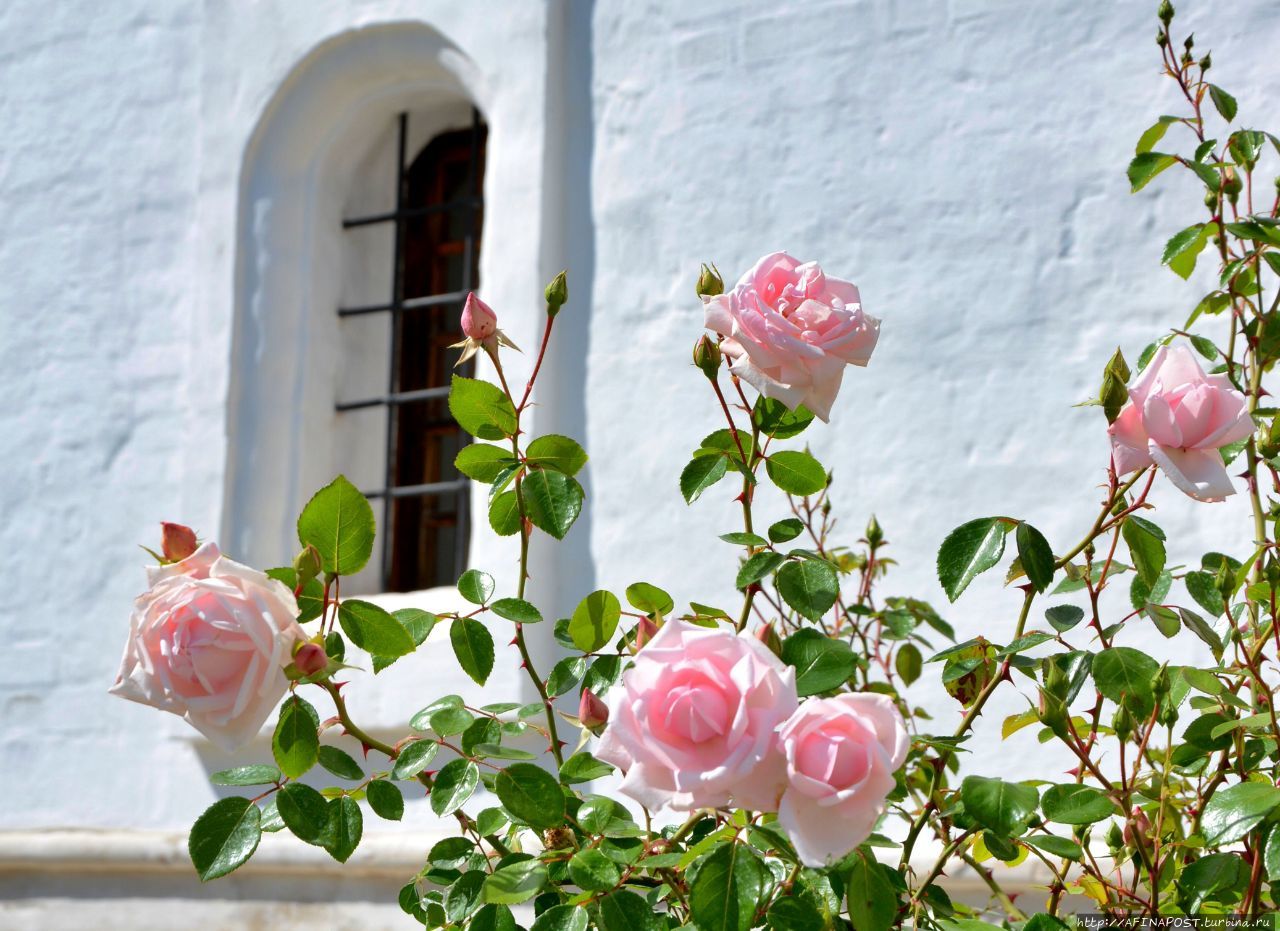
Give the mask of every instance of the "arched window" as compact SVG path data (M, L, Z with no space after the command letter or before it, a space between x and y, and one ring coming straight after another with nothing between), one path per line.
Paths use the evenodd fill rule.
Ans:
M390 225L393 232L392 259L385 273L390 278L389 301L340 308L338 314L347 326L359 326L374 315L387 318L379 331L388 335L386 394L338 401L337 414L381 410L385 420L382 487L364 489L368 497L382 502L380 588L384 591L410 591L452 584L464 569L469 539L469 485L452 465L458 450L470 439L451 418L447 405L450 377L459 351L448 348L462 338L457 322L467 292L478 287L479 247L483 217L483 177L487 129L473 108L470 128L440 133L410 158L410 114L402 113L397 117L394 177L385 179L394 191L394 209L343 219L344 230Z

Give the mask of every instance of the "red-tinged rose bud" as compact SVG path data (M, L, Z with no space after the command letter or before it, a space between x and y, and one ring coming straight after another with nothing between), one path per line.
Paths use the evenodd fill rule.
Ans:
M305 676L313 675L324 670L328 664L328 657L324 649L316 643L305 642L296 651L293 658L294 664L301 673Z
M467 297L461 317L461 327L463 332L468 338L481 342L493 336L497 329L497 317L494 311L473 292L469 292Z
M162 522L162 542L161 547L164 558L170 562L178 562L186 558L195 552L199 545L195 532L190 528L184 525L168 522Z
M770 623L762 626L755 631L755 637L776 656L781 657L782 647L781 641L772 624Z
M708 336L704 334L699 339L695 345L692 356L694 365L700 369L708 379L715 380L722 360L722 355L719 345Z
M658 632L658 627L650 617L645 617L640 619L635 629L634 648L637 652L645 646Z
M1123 831L1123 840L1127 846L1137 846L1147 835L1151 828L1151 823L1146 813L1139 806L1134 806L1131 812L1130 817L1126 822Z
M602 731L609 718L609 711L605 703L588 688L584 688L581 696L578 715L581 725L593 733L597 735Z

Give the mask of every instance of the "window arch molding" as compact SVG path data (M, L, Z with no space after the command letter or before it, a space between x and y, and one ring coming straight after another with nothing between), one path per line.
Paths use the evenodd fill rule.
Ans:
M519 119L504 120L477 65L439 32L422 23L394 23L353 30L322 43L293 68L263 112L247 146L240 181L222 537L229 551L255 564L279 564L297 547L293 520L307 496L350 462L351 437L340 429L334 409L345 379L337 307L347 299L351 245L341 223L367 162L378 138L393 131L398 113L410 112L419 139L466 124L473 106L485 114L491 138L485 192L506 192L489 203L480 257L486 295L500 307L530 305L521 292L535 293L519 274L496 270L486 256L502 254L510 268L539 270L537 242L522 242L502 231L528 231L531 212L537 218L540 204L525 193L527 162L501 156L503 143L539 151L542 127ZM536 340L532 313L504 317L504 327L526 345ZM483 562L488 535L478 534L471 547L471 560Z

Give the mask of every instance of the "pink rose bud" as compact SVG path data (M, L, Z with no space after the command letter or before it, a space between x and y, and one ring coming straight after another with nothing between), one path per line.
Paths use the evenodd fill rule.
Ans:
M179 562L194 553L199 545L195 532L187 526L170 522L162 522L162 543L161 547L164 558L169 562Z
M766 624L756 630L755 634L756 638L770 650L775 655L780 657L782 652L782 645L779 637L772 624Z
M471 291L467 297L461 317L461 326L464 334L469 338L481 342L493 336L497 329L497 316L493 310Z
M301 645L295 653L293 658L294 666L305 676L309 676L324 670L328 664L328 657L322 646L312 642L308 642Z
M638 652L658 633L658 626L648 616L640 619L635 631L634 650Z
M609 710L606 704L588 688L584 688L581 696L578 715L581 725L593 733L598 735L603 729L609 718Z

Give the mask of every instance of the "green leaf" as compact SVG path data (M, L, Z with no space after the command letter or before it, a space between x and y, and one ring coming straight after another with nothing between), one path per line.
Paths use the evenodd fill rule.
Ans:
M666 923L641 896L626 890L618 890L604 897L598 903L599 912L597 922L600 931L666 931Z
M668 615L674 610L674 601L670 594L658 587L644 582L637 582L627 587L625 594L628 603L638 610L651 615Z
M375 536L375 522L372 508L362 493L340 474L335 480L315 494L303 509L297 523L298 538L302 544L314 546L320 555L324 572L339 575L352 575L364 567L371 555Z
M804 530L804 524L797 518L787 518L772 524L768 529L769 540L775 544L787 542L799 536Z
M749 931L765 884L766 872L763 865L751 849L744 844L729 842L718 847L699 863L691 881L689 895L690 914L700 931Z
M1077 861L1082 859L1084 855L1083 848L1076 842L1068 838L1052 835L1033 835L1021 839L1024 843L1060 857Z
M258 807L247 798L231 797L220 800L205 810L192 827L188 842L188 851L199 878L206 882L228 874L246 862L256 850L261 837L261 813Z
M338 619L343 631L351 642L373 655L391 659L413 652L416 647L413 636L405 627L383 608L368 602L352 599L344 599L339 606Z
M1280 879L1280 831L1273 826L1268 836L1264 851L1264 862L1268 880L1275 882Z
M753 419L761 432L775 439L786 439L796 436L809 426L814 419L814 414L802 406L797 407L793 412L778 400L761 396L754 405Z
M317 763L319 746L318 729L318 715L309 703L294 694L287 698L281 707L279 718L272 739L272 749L274 758L281 771L288 777L297 779Z
M1137 154L1128 166L1127 175L1131 185L1131 192L1136 193L1146 186L1151 180L1176 162L1176 158L1168 154L1150 151Z
M489 608L500 617L518 623L537 623L542 621L543 617L536 607L529 602L516 598L503 598L492 603Z
M391 771L391 778L403 781L412 779L428 767L438 752L438 742L431 740L413 740L403 745L394 761Z
M1208 846L1213 847L1234 842L1241 839L1280 805L1280 788L1263 782L1245 782L1215 792L1205 807L1201 823L1201 830Z
M1041 807L1047 820L1060 824L1079 825L1091 824L1105 819L1116 813L1115 804L1099 789L1077 784L1054 785L1046 789L1041 801Z
M777 897L769 908L766 916L769 927L774 931L825 931L827 925L825 919L811 900L793 895Z
M579 444L571 438L559 435L552 434L537 438L530 443L526 451L526 459L534 466L540 468L549 468L568 476L574 476L588 462L588 456Z
M1135 148L1135 153L1140 154L1148 152L1161 140L1172 123L1177 122L1178 118L1170 116L1161 116L1159 120L1145 131L1139 139Z
M509 863L500 867L486 879L483 886L482 897L485 902L505 905L516 904L526 901L538 893L547 882L547 869L539 860L530 858Z
M770 574L786 560L782 554L769 550L765 550L753 554L746 559L741 566L735 580L735 584L738 589L745 589L750 585L757 583Z
M358 846L362 836L363 824L363 817L357 801L349 796L344 795L328 802L329 822L325 848L337 862L346 862Z
M691 504L706 490L723 478L727 472L728 464L724 456L717 455L694 456L680 474L680 490L687 504Z
M306 623L321 616L324 604L324 587L319 579L312 578L305 583L301 593L295 596L299 607L298 623ZM292 592L297 589L297 572L291 567L280 567L266 570L265 574L270 578L280 581Z
M547 829L559 826L565 819L565 799L559 783L554 776L537 766L529 763L515 763L498 773L495 782L495 791L504 808L514 817L536 829Z
M1234 120L1238 107L1235 98L1217 85L1209 84L1210 97L1215 107L1224 120L1229 123Z
M1035 788L998 779L975 776L967 776L962 783L960 793L966 814L1001 837L1015 837L1024 831L1039 802L1039 794Z
M330 825L328 803L318 791L302 783L295 782L284 785L277 795L277 806L280 817L295 836L307 843L323 847L328 840Z
M796 668L796 689L801 697L816 694L837 688L852 676L856 667L856 660L852 651L846 642L829 638L819 630L804 628L787 638L783 644L782 656L783 662Z
M976 576L997 564L1003 554L1006 535L1013 525L1008 519L992 517L972 520L954 529L944 540L939 550L937 560L937 572L939 580L950 601L954 602Z
M894 926L898 908L898 895L886 878L884 872L873 856L864 849L858 849L854 855L849 873L846 880L846 894L850 920L855 931L887 931Z
M463 447L455 458L455 467L461 473L477 481L490 484L517 463L509 449L482 443L472 443Z
M1053 579L1055 562L1052 550L1044 536L1035 528L1025 522L1018 522L1015 537L1019 559L1029 581L1041 592L1045 591Z
M468 931L519 931L514 916L510 909L504 904L489 903L481 907L474 916L468 926Z
M1162 256L1162 263L1167 265L1184 280L1188 278L1195 267L1198 257L1217 228L1216 224L1208 223L1191 226L1174 235L1167 243Z
M455 654L462 669L478 684L484 685L493 669L495 655L493 638L483 624L473 618L459 617L450 624L450 640Z
M1122 535L1129 548L1138 576L1150 587L1155 587L1165 566L1166 556L1162 532L1149 522L1132 515L1122 523Z
M560 780L567 784L577 784L587 782L607 776L615 770L612 766L599 760L587 752L578 752L567 758L560 768Z
M819 621L836 602L839 589L838 575L835 568L826 560L803 559L785 564L777 573L777 588L786 603L804 617Z
M736 545L741 545L753 547L763 547L769 544L768 540L754 533L738 532L720 534L720 539L726 542Z
M360 780L364 779L364 773L358 763L348 754L339 748L327 745L319 746L318 755L318 761L322 767L334 775L349 780Z
M620 869L609 857L596 848L587 847L574 854L568 865L569 875L572 881L584 891L601 892L609 890L618 885L621 879Z
M922 670L922 657L919 649L912 643L905 643L899 648L895 658L895 669L905 685L909 686L920 677Z
M1201 857L1187 867L1178 878L1178 885L1187 893L1188 907L1192 912L1198 911L1205 900L1217 893L1242 886L1248 879L1248 867L1238 855L1227 853L1217 853Z
M476 911L481 906L481 892L489 874L482 870L469 870L451 883L446 891L443 903L443 908L447 921L456 925Z
M572 689L581 681L587 670L587 662L585 657L577 656L562 659L552 668L547 680L547 691L553 697L561 695Z
M472 795L479 781L479 768L473 761L462 759L454 759L445 764L436 774L430 797L430 805L435 814L442 817L452 813L462 806Z
M1055 630L1062 632L1072 629L1082 621L1084 616L1084 611L1076 605L1057 605L1046 609L1045 614L1046 619Z
M801 497L816 494L826 487L827 478L825 469L815 458L806 452L787 450L772 454L766 461L766 470L770 478L777 487L789 494Z
M604 647L615 634L621 614L621 606L616 596L606 590L598 590L585 597L577 607L570 618L568 631L576 647L586 653L592 653Z
M565 904L553 906L540 914L534 921L531 927L531 931L587 931L589 919L587 909L577 906Z
M498 387L487 382L453 375L448 401L450 413L462 428L477 438L491 440L501 440L513 436L517 427L517 416L513 404Z
M548 469L537 469L529 472L523 480L522 486L526 515L532 524L558 540L563 539L581 512L585 497L583 490L576 480L562 473Z
M1145 719L1154 708L1152 680L1160 668L1155 660L1140 651L1126 647L1113 647L1102 651L1094 657L1092 665L1093 678L1098 689L1105 697L1118 704L1124 703L1138 719Z
M1224 614L1225 606L1224 599L1218 588L1213 574L1205 571L1193 571L1187 573L1183 580L1188 592L1200 607L1215 617L1220 617Z
M274 784L280 781L282 777L280 770L276 767L268 765L247 765L213 773L210 777L210 781L216 785L233 786L246 786Z
M383 819L397 821L402 819L404 808L404 800L403 795L399 788L389 781L382 779L378 779L369 783L366 789L366 798L372 810Z
M510 536L519 532L520 526L519 501L514 491L506 491L493 498L489 505L488 517L490 526L498 536Z
M469 569L460 576L457 586L460 595L469 602L478 605L482 605L492 596L495 586L493 578L487 573L473 569Z

